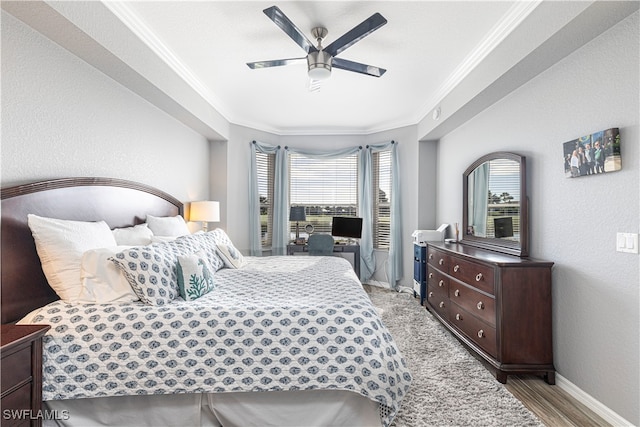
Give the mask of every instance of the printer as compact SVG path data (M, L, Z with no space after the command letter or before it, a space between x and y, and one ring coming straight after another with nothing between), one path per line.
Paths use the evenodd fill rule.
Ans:
M423 244L430 241L435 242L440 242L444 241L446 228L448 227L448 224L443 224L435 230L415 230L412 234L414 244Z

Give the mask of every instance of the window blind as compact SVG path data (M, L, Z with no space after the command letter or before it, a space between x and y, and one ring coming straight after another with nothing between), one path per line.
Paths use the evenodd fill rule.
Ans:
M272 243L273 205L274 184L275 162L275 155L260 152L256 152L256 161L258 188L260 205L261 241L263 247L269 247Z
M357 156L353 155L341 158L327 159L310 158L292 152L289 157L290 190L289 199L291 205L304 206L306 215L306 223L313 224L315 233L330 233L332 217L337 216L357 216L357 190L358 168ZM295 222L291 222L291 232L295 234Z
M372 215L373 221L373 247L379 249L388 249L390 245L390 236L391 224L390 205L392 194L392 190L391 181L392 177L391 170L391 151L387 150L374 153L372 157L373 177L372 193L373 207L373 211Z

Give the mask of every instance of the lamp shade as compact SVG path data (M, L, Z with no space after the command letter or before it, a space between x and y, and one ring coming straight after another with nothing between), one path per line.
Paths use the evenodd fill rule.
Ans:
M190 221L215 222L220 221L220 207L218 201L197 201L191 202L190 209Z
M292 221L305 221L306 219L305 210L304 206L292 206L290 207L290 211L289 220Z

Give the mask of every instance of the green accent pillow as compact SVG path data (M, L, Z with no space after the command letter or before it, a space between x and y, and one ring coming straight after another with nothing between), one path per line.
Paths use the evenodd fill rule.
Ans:
M214 289L213 273L215 270L210 266L204 253L198 252L190 255L178 256L177 273L178 284L180 296L186 301L192 301L206 294Z

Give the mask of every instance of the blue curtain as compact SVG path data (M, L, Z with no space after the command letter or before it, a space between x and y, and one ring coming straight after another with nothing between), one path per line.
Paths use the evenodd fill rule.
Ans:
M363 231L360 243L361 249L361 279L364 283L371 278L375 270L375 259L373 246L372 189L372 152L391 149L392 163L391 230L391 239L387 272L391 287L395 289L397 281L402 278L402 264L400 198L399 169L395 142L367 146L366 149L355 147L326 152L287 147L274 146L254 141L252 145L251 156L250 186L249 193L251 255L257 255L261 253L259 198L257 186L256 151L276 155L274 186L273 215L273 231L272 250L274 255L285 254L289 238L288 219L289 192L288 173L288 153L292 152L313 158L324 159L344 157L360 152L358 182L358 198L359 214L363 219Z
M372 171L372 160L370 148L368 147L360 152L358 183L358 199L359 213L363 220L363 233L360 241L361 263L361 281L366 282L372 277L375 271L375 254L373 246L373 236L371 231L373 227L372 208L373 210L372 189L373 182Z
M288 225L289 190L288 173L288 159L286 151L278 146L275 161L274 188L273 219L272 253L275 255L286 255L286 247L290 238L290 233Z
M251 146L251 164L249 188L249 207L250 255L257 256L262 254L261 243L260 210L259 201L259 195L257 179L256 152L275 154L275 166L273 212L272 245L272 254L277 255L285 255L288 241L287 213L288 199L288 165L285 150L278 146L274 146L256 141L252 141Z
M256 153L260 144L254 141L250 145L251 154L250 165L249 190L248 192L249 200L249 242L250 246L249 250L251 256L262 256L261 234L259 193L257 175Z
M390 209L391 224L390 235L390 245L387 263L387 278L392 289L396 289L398 281L402 279L403 275L402 256L402 219L400 210L401 202L401 191L399 175L399 162L397 152L398 145L394 140L388 143L369 145L363 154L368 158L362 162L369 173L365 177L369 182L369 191L364 194L371 198L372 166L372 162L371 158L373 153L378 151L391 150L391 168L392 180L391 184L392 188L391 192ZM373 246L371 242L371 247L365 247L373 260ZM368 215L371 216L371 205L372 201L370 199L369 204Z
M470 193L475 197L470 198L468 202L471 207L472 219L471 224L474 228L474 235L486 237L487 216L488 208L489 170L489 162L486 162L476 168L471 175L473 179L473 182L471 188L474 190Z

